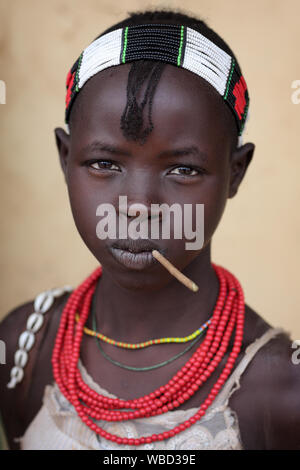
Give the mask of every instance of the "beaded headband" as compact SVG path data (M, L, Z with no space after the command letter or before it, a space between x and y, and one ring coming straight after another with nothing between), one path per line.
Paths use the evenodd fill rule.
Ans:
M102 35L92 42L80 55L68 73L66 81L67 94L66 99L65 122L69 131L68 126L71 108L77 95L88 79L104 69L137 60L147 59L165 62L188 70L203 78L213 86L223 98L225 103L229 106L234 115L239 137L239 146L241 142L241 137L248 113L249 101L247 86L238 64L233 58L210 40L197 31L183 25L167 24L142 24L131 26L123 27Z

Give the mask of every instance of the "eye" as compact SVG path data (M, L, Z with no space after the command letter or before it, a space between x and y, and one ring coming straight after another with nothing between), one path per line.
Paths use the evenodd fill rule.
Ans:
M192 167L186 166L182 165L184 166L176 167L169 173L172 174L183 176L196 176L204 172L199 169L194 168Z
M120 169L120 167L112 162L113 161L105 160L99 160L95 161L87 162L87 165L92 168L96 170L108 170L119 171Z

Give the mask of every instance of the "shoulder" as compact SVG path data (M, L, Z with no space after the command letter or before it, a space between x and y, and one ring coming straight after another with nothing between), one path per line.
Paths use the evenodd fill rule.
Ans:
M1 364L0 385L0 392L1 414L10 449L18 448L13 439L22 435L41 406L43 390L46 384L52 380L51 359L51 352L53 348L61 311L69 295L70 288L65 288L48 290L37 295L35 299L25 303L10 311L0 323L0 338L5 346L5 364Z
M300 345L298 351L292 347L294 343L289 332L281 328L276 335L272 335L275 329L258 314L247 306L245 322L245 340L244 357L257 349L240 378L240 387L232 396L230 404L238 413L242 439L247 449L300 449ZM265 335L267 341L262 343L260 339ZM261 343L261 347L255 347Z
M266 447L269 450L300 450L300 347L296 342L292 340L290 334L286 333L281 335L272 342L266 350L265 359L265 367L267 378L268 387L266 391L265 401L264 424Z

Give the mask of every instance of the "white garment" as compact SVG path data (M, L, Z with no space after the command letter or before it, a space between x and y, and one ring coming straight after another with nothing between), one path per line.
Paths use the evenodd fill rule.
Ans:
M285 330L278 328L270 328L267 332L248 346L242 359L225 383L216 398L203 417L189 428L169 439L139 446L119 445L100 437L81 421L74 408L62 394L56 383L46 386L42 406L22 437L18 438L22 450L156 450L242 450L243 446L241 440L236 413L228 405L229 398L240 386L240 377L258 350L271 339ZM161 415L133 420L116 422L97 421L97 424L108 432L122 437L137 438L163 432L171 429L188 419L197 412L199 408L192 408L188 410L178 410L170 411ZM78 364L83 380L92 388L103 395L116 398L98 385L93 380L88 374L80 359Z

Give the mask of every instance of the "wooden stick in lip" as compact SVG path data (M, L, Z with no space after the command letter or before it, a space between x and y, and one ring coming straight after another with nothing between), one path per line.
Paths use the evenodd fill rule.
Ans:
M162 264L170 273L172 275L180 282L188 288L194 292L197 292L199 288L195 283L183 274L159 252L156 250L152 250L152 254L154 258Z

